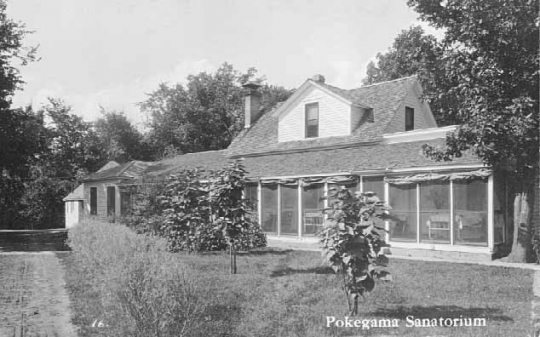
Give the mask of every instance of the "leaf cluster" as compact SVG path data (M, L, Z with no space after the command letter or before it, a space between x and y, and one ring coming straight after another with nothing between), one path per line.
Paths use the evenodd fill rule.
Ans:
M353 193L344 187L334 188L329 191L329 197L335 200L326 211L327 217L323 228L319 233L324 259L336 272L340 272L343 276L343 284L351 309L351 303L357 303L359 297L373 290L375 286L375 279L390 280L390 276L386 268L388 260L381 252L382 247L386 246L384 239L384 220L388 218L388 207L372 192L361 193L357 192Z

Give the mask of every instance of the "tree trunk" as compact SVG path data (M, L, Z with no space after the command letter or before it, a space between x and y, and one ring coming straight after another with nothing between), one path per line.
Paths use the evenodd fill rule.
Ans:
M231 274L235 274L237 273L236 260L236 251L233 243L230 246L230 272Z
M533 230L531 220L532 222L532 214L534 195L534 189L529 188L534 185L534 177L532 177L527 182L527 178L521 185L522 189L515 194L513 216L513 226L514 224L513 235L512 250L508 257L501 260L508 262L519 262L523 263L532 261L532 238Z

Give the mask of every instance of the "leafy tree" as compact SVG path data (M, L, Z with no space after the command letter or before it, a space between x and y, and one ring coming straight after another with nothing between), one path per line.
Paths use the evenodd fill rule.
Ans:
M55 228L62 227L63 223L64 203L62 198L68 194L74 187L74 183L68 180L56 179L50 177L42 176L25 182L25 187L24 194L21 198L21 203L20 214L25 220L25 227L31 229L36 229Z
M244 122L244 91L241 85L247 81L255 78L256 70L252 68L245 73L241 73L234 69L232 65L224 63L215 73L211 74L204 72L197 75L189 75L186 86L179 84L171 85L161 84L158 89L149 95L147 100L140 104L142 110L149 114L150 118L148 139L153 141L154 152L161 156L167 153L172 154L224 149L228 146L234 137L242 130ZM266 85L264 89L267 95L263 100L263 106L273 106L276 102L271 99L286 99L292 92L280 87Z
M413 26L408 29L401 32L395 39L390 49L385 53L379 53L376 55L377 63L371 61L368 65L367 72L367 76L362 82L367 85L422 73L429 75L436 66L440 63L441 51L438 47L437 39L431 35L426 35L421 26Z
M414 75L418 75L424 89L424 99L429 103L439 126L456 124L460 122L456 115L455 94L446 90L458 84L446 78L445 69L445 59L442 46L433 35L426 34L421 26L413 26L403 31L396 37L392 46L386 53L377 53L377 63L370 62L367 67L367 75L362 84L368 85Z
M43 166L46 166L52 176L70 179L78 179L90 172L94 172L103 165L106 159L97 135L91 128L91 124L82 120L82 118L72 113L72 108L61 100L50 98L49 104L43 107L42 113L50 118L49 131L49 151L46 158L43 162Z
M11 97L15 92L24 83L20 76L19 69L12 63L17 62L22 66L35 60L37 48L24 46L22 42L25 36L32 32L27 30L23 23L14 21L7 16L6 9L6 1L0 0L0 110L2 112L10 107L11 103Z
M133 126L133 124L128 120L124 114L114 111L108 112L102 108L101 110L102 116L94 124L95 130L105 152L108 160L114 160L118 162L124 162L132 160L147 160L150 156L149 149L143 138L143 134Z
M243 194L246 184L246 172L244 167L239 160L230 163L226 169L215 173L210 179L209 192L208 198L213 221L217 228L222 231L223 235L227 240L229 246L230 256L230 270L231 274L237 274L236 258L237 244L243 232L250 227L250 220L247 216L251 208L248 204L248 200L244 198Z
M27 47L22 44L24 38L29 32L23 23L13 21L7 16L5 0L0 0L0 196L0 227L5 228L15 228L22 222L19 212L20 206L20 198L23 193L24 187L22 179L26 177L29 167L44 146L43 136L43 120L40 116L36 115L29 109L10 109L12 96L23 84L18 67L35 60L36 48Z
M329 191L329 197L336 200L327 211L328 217L323 228L319 234L325 259L335 271L341 273L351 315L356 315L358 311L358 303L359 297L373 290L375 286L375 279L390 280L390 275L385 269L389 260L380 252L382 247L386 246L382 234L384 234L384 221L387 217L386 208L373 192L359 193L352 194L346 187L340 189L335 188Z
M440 160L450 160L469 150L497 170L510 169L509 174L515 194L513 248L508 260L515 261L525 261L530 252L531 242L531 210L533 206L534 180L538 175L539 147L539 41L538 36L539 14L539 3L533 0L517 0L470 1L450 0L443 2L427 0L409 0L407 4L420 14L420 18L445 31L441 46L443 52L444 70L441 80L446 79L446 86L436 86L432 95L444 97L450 95L456 99L453 103L453 111L442 111L454 115L463 123L454 134L447 136L446 147L441 149L425 146L426 154Z

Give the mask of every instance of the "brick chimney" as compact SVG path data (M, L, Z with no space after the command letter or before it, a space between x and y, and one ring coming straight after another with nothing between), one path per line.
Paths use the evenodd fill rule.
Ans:
M245 97L245 128L249 128L256 120L260 116L261 100L262 94L257 90L262 86L255 82L251 81L244 84L243 87L248 91Z
M323 84L325 83L325 77L323 75L317 74L311 77L311 79L312 81Z

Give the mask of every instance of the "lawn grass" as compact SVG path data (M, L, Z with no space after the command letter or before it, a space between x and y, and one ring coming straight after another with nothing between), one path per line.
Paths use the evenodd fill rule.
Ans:
M326 327L327 317L332 316L342 320L347 314L347 306L339 278L327 268L321 265L320 254L316 252L295 251L242 254L238 255L238 275L229 275L229 257L224 253L192 254L176 254L195 271L193 277L204 299L205 311L201 318L205 325L198 331L197 336L358 336L396 335L395 336L524 336L531 332L530 313L532 296L532 271L510 268L439 262L428 262L392 259L389 268L393 276L393 282L379 282L375 290L362 301L357 319L398 319L399 327L364 329L360 328ZM70 253L60 253L60 257L66 267L66 280L73 308L73 323L81 327L80 336L105 336L103 330L89 327L95 319L102 319L97 295L88 291L90 280L79 272ZM410 315L419 318L487 318L487 327L442 327L430 328L406 327L405 317Z

